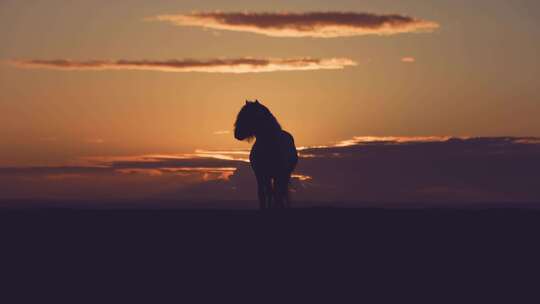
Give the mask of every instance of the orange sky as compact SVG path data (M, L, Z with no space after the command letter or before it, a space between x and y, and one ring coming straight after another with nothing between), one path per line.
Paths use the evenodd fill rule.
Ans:
M31 1L4 0L0 2L0 136L0 166L64 164L83 157L186 153L199 149L227 149L250 148L246 143L236 142L230 133L235 116L245 99L259 99L271 109L286 129L293 133L299 146L328 144L358 136L535 136L540 134L538 83L540 67L537 58L539 51L539 1L465 0L425 1L273 1L269 3L250 1L133 1L118 3L107 1L69 1L65 0ZM287 11L296 13L329 11L404 15L436 25L418 33L410 29L391 35L366 34L363 28L347 28L348 37L339 37L345 31L338 16L328 28L314 30L305 35L261 32L254 26L181 26L164 21L148 20L161 15L179 15L217 10L228 12L264 12L276 14ZM247 57L273 61L267 72L242 74L193 71L164 72L149 68L137 70L122 68L87 70L43 69L39 67L14 65L12 60L60 60L78 63L127 61L180 62L190 59L207 64L215 60L239 60ZM301 58L328 60L309 64L309 70L289 71L304 68ZM351 63L320 69L336 57ZM316 34L329 30L338 38L318 38ZM252 66L241 65L241 69L253 70ZM408 21L405 26L417 25Z

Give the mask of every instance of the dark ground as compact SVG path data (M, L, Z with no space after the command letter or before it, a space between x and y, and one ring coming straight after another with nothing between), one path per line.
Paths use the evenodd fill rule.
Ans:
M444 289L442 296L447 297L453 291L484 290L489 294L505 291L499 287L518 282L523 291L533 290L540 276L538 243L540 234L540 210L526 208L448 209L307 208L265 212L246 210L115 209L70 209L62 207L39 209L35 208L0 209L0 238L2 242L1 262L15 271L9 278L27 283L57 280L62 287L77 289L80 277L95 280L96 287L105 285L116 290L118 282L135 281L135 286L158 280L166 289L182 287L181 279L187 276L189 282L222 286L231 283L241 290L264 290L298 288L307 282L312 296L319 285L334 284L349 291L372 292L372 284L392 289L412 285L420 291ZM494 280L496 285L481 286ZM511 299L516 300L516 294L508 294ZM265 280L271 280L270 285L264 285Z

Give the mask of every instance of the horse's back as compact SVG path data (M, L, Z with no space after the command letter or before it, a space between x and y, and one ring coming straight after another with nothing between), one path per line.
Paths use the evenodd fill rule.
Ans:
M293 136L286 131L281 130L279 136L273 140L267 141L257 139L253 147L250 155L250 159L252 166L255 171L268 172L272 175L289 174L293 171L298 161L298 157Z

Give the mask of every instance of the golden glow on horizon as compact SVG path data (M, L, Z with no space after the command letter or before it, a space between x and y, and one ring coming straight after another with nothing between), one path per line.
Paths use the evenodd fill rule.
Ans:
M298 179L300 181L307 181L312 180L312 177L307 175L296 174L292 174L292 176L290 177Z
M447 136L429 136L407 137L398 137L384 136L380 137L374 136L356 136L349 140L344 140L339 142L334 146L339 147L343 147L355 145L363 143L378 142L384 142L386 141L396 143L423 142L436 142L440 141L440 142L448 140L453 137Z

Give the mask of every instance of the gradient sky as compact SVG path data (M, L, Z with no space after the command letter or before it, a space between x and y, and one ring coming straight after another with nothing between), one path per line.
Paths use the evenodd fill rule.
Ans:
M540 132L540 99L538 91L540 75L540 25L540 2L533 0L439 0L361 1L345 0L323 1L204 1L134 0L130 1L0 0L0 166L63 165L83 157L186 153L199 149L248 149L248 144L235 141L229 131L245 99L259 99L271 109L285 128L294 134L298 146L310 146L334 143L357 136L538 136ZM217 11L229 12L323 12L328 11L407 15L439 24L439 28L429 33L410 33L387 36L374 35L331 38L295 38L271 37L254 33L178 26L163 22L144 20L159 15ZM151 60L158 61L191 59L244 58L348 58L358 64L335 70L291 71L238 74L117 70L95 71L66 71L46 69L22 68L10 64L10 60Z

